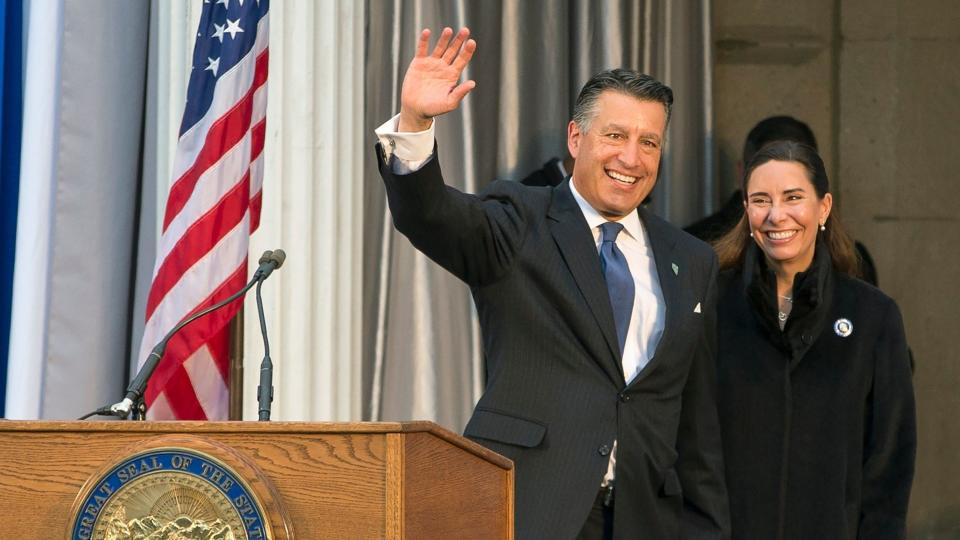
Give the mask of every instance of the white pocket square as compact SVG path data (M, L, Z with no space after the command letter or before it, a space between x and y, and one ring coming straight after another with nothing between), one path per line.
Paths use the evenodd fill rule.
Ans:
M698 302L693 311L695 313L701 313L701 304Z

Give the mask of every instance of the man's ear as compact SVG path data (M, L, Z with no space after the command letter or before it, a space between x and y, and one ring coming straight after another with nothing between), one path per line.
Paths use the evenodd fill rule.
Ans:
M571 120L568 125L567 144L569 153L575 160L578 156L579 148L581 140L582 134L576 122Z

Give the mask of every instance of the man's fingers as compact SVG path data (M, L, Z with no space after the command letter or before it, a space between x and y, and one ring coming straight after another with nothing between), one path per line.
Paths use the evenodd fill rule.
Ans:
M428 46L429 42L429 38L431 33L429 29L424 29L421 33L419 38L417 47L415 55L417 57L422 57L426 56Z
M475 81L471 80L468 80L456 86L450 93L450 97L454 100L454 106L460 103L464 98L476 85Z
M432 54L433 58L441 58L446 50L448 44L453 34L453 30L449 27L445 27L442 32L440 36Z
M453 62L452 66L456 69L458 73L464 69L471 59L476 49L476 43L472 38L466 42L458 55Z
M470 33L468 28L462 28L457 34L455 38L443 55L443 59L446 63L451 64L455 58L464 42L469 36Z

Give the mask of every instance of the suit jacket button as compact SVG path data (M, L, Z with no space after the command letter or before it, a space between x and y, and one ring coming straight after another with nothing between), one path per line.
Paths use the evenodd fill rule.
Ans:
M602 456L608 456L610 453L610 447L607 445L601 445L598 450L598 453Z
M620 393L619 396L620 401L626 403L624 402L628 402L632 399L631 398L630 396L624 393Z

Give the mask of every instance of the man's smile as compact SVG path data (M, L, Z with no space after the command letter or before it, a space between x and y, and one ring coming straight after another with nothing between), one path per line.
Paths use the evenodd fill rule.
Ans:
M636 183L639 179L639 178L618 173L614 171L609 170L605 170L606 174L618 182L624 184L631 185Z

